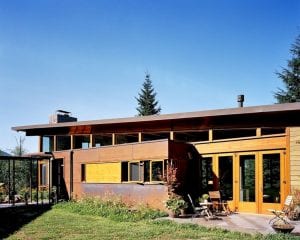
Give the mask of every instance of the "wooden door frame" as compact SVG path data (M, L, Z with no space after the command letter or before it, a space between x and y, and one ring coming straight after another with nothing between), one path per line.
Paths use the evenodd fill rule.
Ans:
M259 164L258 168L259 170L258 174L259 174L258 178L259 182L258 191L259 189L258 196L258 213L266 213L266 214L270 213L267 209L272 209L281 210L286 196L286 188L288 188L288 182L286 179L287 175L286 160L286 155L284 150L270 150L266 151L261 151L257 154L259 154ZM268 154L280 154L280 202L278 203L264 203L263 200L263 155L267 155Z

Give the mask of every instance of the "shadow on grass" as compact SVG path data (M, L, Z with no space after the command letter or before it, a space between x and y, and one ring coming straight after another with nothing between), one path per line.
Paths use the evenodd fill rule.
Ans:
M0 208L0 239L3 239L7 237L19 229L23 226L35 219L47 211L51 209L51 205L30 205L28 206L20 206L5 208Z

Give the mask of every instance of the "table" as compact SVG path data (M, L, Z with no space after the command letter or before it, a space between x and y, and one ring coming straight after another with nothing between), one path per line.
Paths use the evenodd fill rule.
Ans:
M207 218L209 218L206 220L213 219L214 217L214 216L212 212L210 211L210 207L214 204L211 202L202 202L198 204L202 207L206 207L206 209L204 209L204 213L205 213Z

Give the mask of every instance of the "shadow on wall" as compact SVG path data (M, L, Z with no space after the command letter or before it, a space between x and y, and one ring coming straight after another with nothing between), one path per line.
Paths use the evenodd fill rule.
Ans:
M0 208L0 239L4 239L15 232L28 223L32 221L43 214L51 209L50 205L33 205L29 206L23 206L4 208Z

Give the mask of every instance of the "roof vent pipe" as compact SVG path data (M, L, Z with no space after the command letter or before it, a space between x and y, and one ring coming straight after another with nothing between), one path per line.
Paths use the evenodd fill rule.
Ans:
M238 107L243 107L244 99L244 95L238 95L237 97Z

